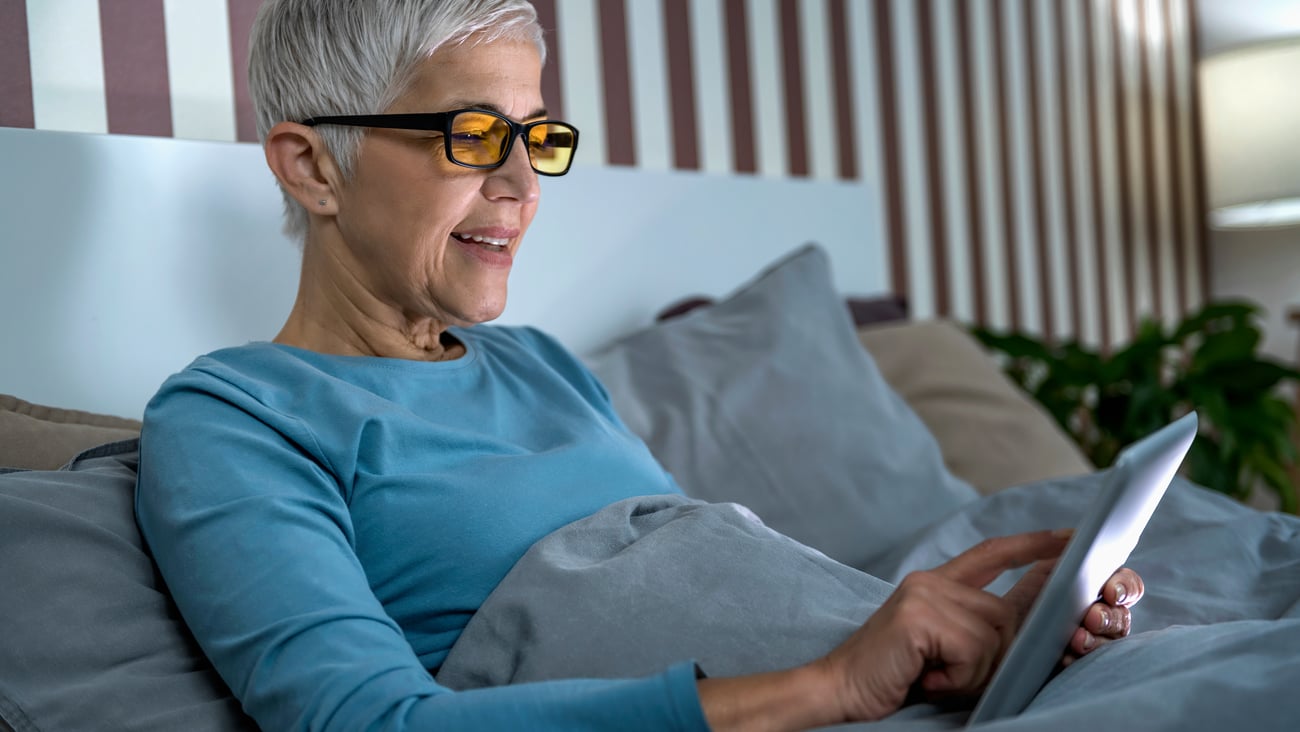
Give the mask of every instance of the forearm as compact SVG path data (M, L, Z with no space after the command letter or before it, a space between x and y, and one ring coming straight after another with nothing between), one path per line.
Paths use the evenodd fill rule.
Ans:
M801 730L845 721L838 704L832 675L821 661L789 670L734 678L702 679L697 682L701 705L712 730L719 732L734 730L783 732L789 730Z

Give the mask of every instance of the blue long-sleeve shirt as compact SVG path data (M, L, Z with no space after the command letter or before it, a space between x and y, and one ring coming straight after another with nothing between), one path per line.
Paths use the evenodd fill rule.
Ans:
M139 524L185 620L202 647L250 715L267 730L706 729L691 663L685 661L657 676L633 680L573 680L452 693L431 677L480 604L530 545L553 530L625 497L678 492L676 484L615 415L601 386L580 363L554 341L532 329L481 326L453 331L468 350L457 361L433 362L326 355L265 342L203 356L166 382L146 409L137 500Z

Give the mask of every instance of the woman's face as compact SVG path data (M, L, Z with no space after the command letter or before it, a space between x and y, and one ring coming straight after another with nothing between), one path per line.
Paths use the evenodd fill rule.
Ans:
M351 273L380 302L393 307L411 324L431 319L443 325L469 325L497 318L505 307L510 266L539 203L538 179L528 162L526 146L517 138L508 158L498 169L478 170L457 166L446 159L440 132L369 129L361 144L354 175L341 189L336 221ZM487 108L521 122L545 117L540 90L540 58L532 42L505 40L482 44L465 44L440 50L423 65L409 90L385 112L394 113L444 112L468 107Z

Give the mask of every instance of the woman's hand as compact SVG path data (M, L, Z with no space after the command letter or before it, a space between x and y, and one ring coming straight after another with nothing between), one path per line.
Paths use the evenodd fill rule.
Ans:
M1092 605L1085 614L1080 628L1076 630L1062 659L1062 664L1067 666L1078 658L1091 652L1108 642L1128 635L1131 627L1131 609L1144 595L1144 584L1140 576L1130 568L1123 568L1114 573L1103 586L1100 600Z
M973 696L986 686L1069 539L1070 531L1040 531L986 540L935 569L908 575L889 599L846 641L821 660L791 670L726 679L705 679L698 682L701 702L711 727L716 730L745 729L794 730L843 722L877 720L899 709L914 688L932 697ZM1064 664L1129 631L1129 609L1144 593L1143 581L1130 569L1120 569L1103 585L1102 600L1091 606L1063 659ZM982 589L1005 571L1031 563L1035 565L1001 598Z
M909 574L879 610L847 641L818 663L838 690L839 705L845 720L875 720L897 711L915 685L929 696L964 696L976 694L984 688L1046 580L1053 563L1067 544L1070 533L1041 531L986 540L934 570ZM1038 562L1005 596L999 597L982 589L1004 571L1033 562Z

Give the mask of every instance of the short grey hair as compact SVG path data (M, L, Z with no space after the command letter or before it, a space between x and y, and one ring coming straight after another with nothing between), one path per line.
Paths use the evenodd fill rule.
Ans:
M546 56L544 37L534 7L526 0L265 0L256 17L250 37L249 80L259 139L264 142L271 127L282 121L301 121L313 116L382 113L407 90L420 63L441 48L467 41L484 42L508 38L534 41L544 64ZM351 178L364 128L326 125L316 129L343 175ZM286 192L284 232L293 239L305 241L308 219L306 210Z

